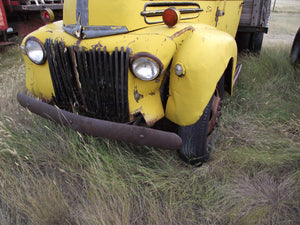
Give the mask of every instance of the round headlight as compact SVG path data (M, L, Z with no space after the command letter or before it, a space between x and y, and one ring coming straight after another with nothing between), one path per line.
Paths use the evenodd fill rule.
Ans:
M45 50L43 44L38 39L33 37L29 37L26 41L25 44L25 49L26 53L30 60L36 64L40 65L45 63L46 57Z
M150 81L155 79L160 73L160 68L157 62L152 59L153 58L145 57L140 57L135 59L134 59L132 63L132 71L136 77L142 80L146 81Z

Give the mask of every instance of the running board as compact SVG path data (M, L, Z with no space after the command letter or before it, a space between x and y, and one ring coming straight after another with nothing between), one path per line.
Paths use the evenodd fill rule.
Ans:
M11 45L15 45L17 43L13 42L1 42L0 40L0 47L5 46Z
M237 64L236 67L234 77L233 86L235 86L237 80L240 74L242 68L242 64Z

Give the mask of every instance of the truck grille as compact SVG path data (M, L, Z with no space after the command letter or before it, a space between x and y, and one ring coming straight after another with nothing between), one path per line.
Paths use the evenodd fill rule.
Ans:
M128 99L128 79L129 57L130 49L118 48L116 47L114 52L110 53L106 50L106 47L95 47L89 50L75 46L67 47L64 43L47 39L45 44L50 72L55 93L54 102L61 108L71 110L87 116L117 122L128 122L129 118Z

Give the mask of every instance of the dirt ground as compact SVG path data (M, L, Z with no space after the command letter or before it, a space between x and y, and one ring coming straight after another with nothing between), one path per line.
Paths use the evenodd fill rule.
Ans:
M265 34L263 43L263 47L267 46L271 46L286 45L291 46L295 35L297 31L300 26L300 0L276 0L275 7L274 6L274 0L272 0L271 7L271 13L270 24L268 34ZM273 10L274 7L274 12Z

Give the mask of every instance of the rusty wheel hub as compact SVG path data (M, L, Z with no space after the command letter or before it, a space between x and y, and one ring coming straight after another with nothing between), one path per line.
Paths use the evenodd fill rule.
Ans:
M223 103L219 93L218 88L215 92L213 100L211 109L211 113L209 122L208 127L208 135L207 142L209 142L210 138L211 135L215 128L219 126L219 120L221 115L221 111L222 105Z

